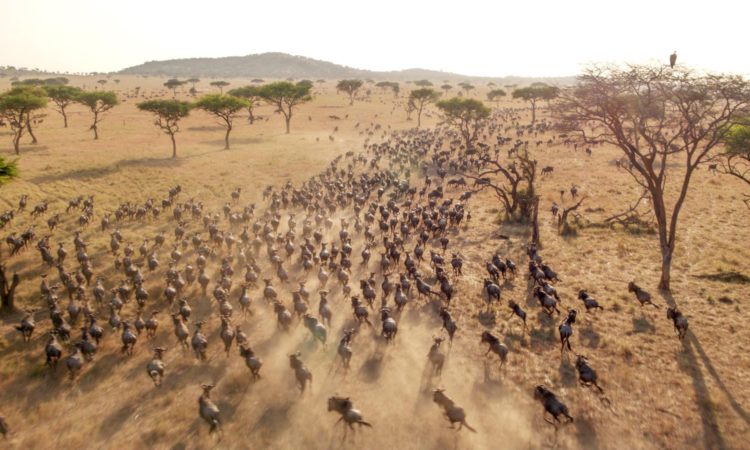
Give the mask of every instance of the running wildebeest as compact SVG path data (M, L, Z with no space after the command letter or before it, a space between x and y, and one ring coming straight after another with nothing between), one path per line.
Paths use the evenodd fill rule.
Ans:
M560 401L554 393L542 385L537 385L534 391L534 398L541 402L545 409L545 414L544 420L553 425L557 426L555 422L560 423L559 416L564 416L568 422L573 422L573 417L569 415L568 407ZM553 416L554 422L549 420L546 415L548 413Z
M444 413L451 424L450 428L454 428L454 423L459 423L458 431L463 427L464 427L473 432L477 431L466 422L466 415L464 409L456 405L454 401L452 400L445 394L443 389L437 389L433 391L433 401L438 405L443 408Z
M349 428L353 430L353 425L357 423L360 427L363 426L372 427L371 424L363 420L363 417L360 411L354 408L352 403L349 397L343 397L333 396L328 398L328 411L335 411L342 415L336 423L343 421Z

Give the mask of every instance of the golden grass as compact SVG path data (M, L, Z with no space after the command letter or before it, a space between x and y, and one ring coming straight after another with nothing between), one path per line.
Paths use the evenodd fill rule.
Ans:
M274 318L257 289L252 292L255 315L245 320L237 317L265 364L256 384L234 349L227 359L217 336L218 319L197 290L189 292L195 315L209 320L210 361L199 364L177 347L166 314L153 344L139 338L136 354L130 359L119 354L119 337L108 332L97 356L76 382L69 382L61 366L55 375L43 372L43 349L49 322L43 312L33 342L24 345L14 327L21 313L3 317L0 328L0 411L12 425L11 448L352 448L538 448L553 441L552 427L542 422L542 407L531 398L533 385L545 382L568 404L576 423L560 429L557 442L561 448L743 448L749 438L750 404L747 312L744 305L750 286L700 277L723 272L750 274L749 213L740 200L741 185L702 170L695 179L683 215L673 273L674 299L690 320L691 334L680 344L662 309L640 308L625 290L631 279L656 294L659 256L654 235L579 226L576 236L558 237L548 207L573 182L588 199L583 207L604 210L583 215L592 222L614 213L639 196L629 179L614 168L615 148L595 148L592 157L560 146L531 148L537 160L556 169L542 184L542 253L564 279L558 286L565 307L582 308L575 295L585 288L607 308L595 314L582 313L573 338L574 351L586 354L597 371L615 412L604 407L593 392L578 386L572 361L560 360L556 329L559 319L549 319L526 300L524 244L528 233L518 225L498 224L498 205L489 194L478 195L468 204L473 216L468 228L451 237L451 248L458 248L465 257L464 276L457 280L455 307L460 327L441 379L426 376L426 352L441 323L415 305L402 317L396 345L388 349L372 340L367 330L355 338L352 369L346 374L336 368L335 342L350 313L337 288L330 294L336 311L327 349L314 347L302 326L285 336L275 334ZM264 106L257 113L268 118L250 126L239 119L231 137L232 150L223 151L223 131L199 111L183 122L178 138L178 158L172 161L169 139L154 127L150 116L136 110L133 98L113 110L100 125L100 140L94 142L85 112L73 107L68 130L52 110L36 130L40 144L22 146L20 179L0 189L0 211L15 207L20 194L30 194L30 206L48 199L51 213L64 210L68 199L80 194L96 196L96 223L84 232L95 267L110 271L109 237L97 232L100 216L122 202L164 198L169 187L179 183L184 187L180 199L195 198L217 211L235 187L243 187L241 203L260 202L260 191L268 184L298 183L321 171L332 158L349 150L360 151L365 137L358 132L374 122L393 129L409 127L402 108L393 112L393 97L377 95L350 108L330 83L315 88L319 96L294 114L291 135L284 134L283 119ZM495 305L495 330L503 334L512 354L501 377L493 365L488 380L478 336L484 303L480 296L484 261L497 251L518 262L520 277L503 292L503 305ZM373 426L342 442L342 428L332 426L337 417L325 410L325 398L335 393L350 396ZM4 261L23 276L18 307L39 305L38 276L47 271L34 248ZM217 383L212 396L222 410L225 437L218 445L196 413L199 383ZM467 411L468 421L479 433L453 432L429 397L429 387L441 386ZM160 220L143 225L126 222L120 225L126 241L135 245L164 229L171 243L173 224L166 211ZM298 349L314 374L312 392L298 396L286 355ZM154 388L144 371L152 346L167 345L167 375L161 388ZM116 90L129 91L139 85L147 95L160 93L163 80L123 76ZM506 299L515 299L527 310L532 331L524 336L517 321L507 321ZM52 234L51 242L64 241L70 250L77 214L64 215L63 225ZM36 222L39 236L47 233L43 220L32 222L26 213L3 230L3 236ZM162 286L162 271L147 276L148 286ZM0 153L10 154L10 138L0 135ZM423 118L423 126L434 126L437 114ZM317 306L317 280L308 284ZM93 85L95 79L75 78L72 83ZM133 304L125 307L122 317L133 318ZM280 289L286 301L295 285ZM108 287L120 279L110 274ZM167 247L159 258L165 267Z

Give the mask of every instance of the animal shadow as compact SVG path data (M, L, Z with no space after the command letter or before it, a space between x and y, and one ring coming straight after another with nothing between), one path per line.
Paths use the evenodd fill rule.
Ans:
M633 317L633 333L648 333L652 334L656 332L656 326L644 316L639 317Z
M371 383L375 382L379 379L383 369L384 354L380 353L375 353L366 361L362 365L359 371L359 376L364 382Z
M576 370L568 358L562 358L559 368L560 381L562 385L567 386L573 386L576 382Z

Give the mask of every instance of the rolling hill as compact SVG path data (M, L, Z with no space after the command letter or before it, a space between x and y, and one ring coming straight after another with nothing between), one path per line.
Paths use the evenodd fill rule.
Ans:
M194 58L159 61L151 61L121 70L121 74L173 77L220 77L229 78L252 77L278 79L292 78L297 79L322 79L367 78L381 80L407 81L420 79L457 81L494 82L501 84L521 84L533 81L544 81L560 84L568 84L573 82L573 77L536 78L512 76L506 77L475 77L452 73L415 68L397 71L382 72L359 69L305 57L275 52L249 55L214 58Z

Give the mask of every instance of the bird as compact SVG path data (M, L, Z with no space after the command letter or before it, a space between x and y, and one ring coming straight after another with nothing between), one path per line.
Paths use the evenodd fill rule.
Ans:
M675 67L677 56L676 51L674 51L670 56L670 67L673 68Z

